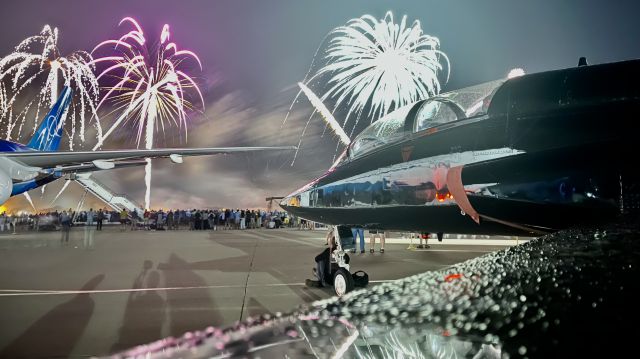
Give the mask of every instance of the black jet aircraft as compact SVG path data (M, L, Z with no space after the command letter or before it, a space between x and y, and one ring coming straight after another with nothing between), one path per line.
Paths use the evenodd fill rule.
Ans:
M640 60L587 66L527 75L507 80L500 80L446 93L400 108L369 126L354 139L335 164L323 175L283 199L280 204L284 209L303 218L329 224L391 230L507 235L526 235L555 231L582 222L610 218L624 208L625 189L633 184L638 162L633 156L640 112Z
M610 220L618 214L638 207L638 176L636 151L640 114L640 60L588 66L582 58L578 67L532 74L505 80L499 80L446 93L400 108L375 122L361 132L326 173L283 199L280 204L287 211L306 219L339 226L416 232L509 235L534 235L552 232L575 225ZM345 278L347 288L352 288L352 278Z

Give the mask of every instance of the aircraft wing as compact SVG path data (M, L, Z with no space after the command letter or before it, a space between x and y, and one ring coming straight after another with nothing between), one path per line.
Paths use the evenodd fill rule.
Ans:
M294 150L295 146L283 146L281 147L225 147L203 148L173 148L142 150L137 149L123 150L81 151L38 151L1 153L0 157L4 157L30 167L37 167L43 169L49 169L62 168L89 163L93 163L97 168L104 169L114 168L110 165L104 166L112 161L134 160L148 158L165 158L169 157L175 162L181 162L181 156L196 156L250 152L276 150Z

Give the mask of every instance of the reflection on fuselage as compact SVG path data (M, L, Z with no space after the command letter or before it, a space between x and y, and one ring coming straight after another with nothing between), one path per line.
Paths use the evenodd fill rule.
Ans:
M471 151L450 155L436 156L398 164L379 169L328 184L305 190L290 198L287 202L290 206L313 207L366 207L390 205L454 205L454 199L447 187L447 171L452 167L523 153L515 149L503 148L490 151ZM471 192L480 192L493 184L468 185L467 190Z
M319 208L361 208L391 205L411 205L444 206L455 205L455 198L449 191L447 184L447 175L450 168L525 153L516 149L503 148L483 151L471 151L450 155L436 156L398 164L371 171L324 185L306 187L284 201L288 205L294 207ZM598 199L598 179L592 176L561 176L553 180L512 183L465 183L464 187L467 195L526 201L532 201L561 204L580 203L586 200Z

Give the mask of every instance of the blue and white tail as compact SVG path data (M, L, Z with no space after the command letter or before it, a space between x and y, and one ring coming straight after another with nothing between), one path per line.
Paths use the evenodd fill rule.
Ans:
M70 103L72 95L72 91L69 87L65 86L62 90L58 99L40 125L32 138L27 144L27 146L39 151L54 151L58 150L60 143L64 125L63 116Z

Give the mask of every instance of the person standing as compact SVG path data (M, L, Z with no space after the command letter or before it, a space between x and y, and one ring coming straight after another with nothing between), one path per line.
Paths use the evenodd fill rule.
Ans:
M95 213L91 207L90 209L86 214L87 218L86 219L86 226L93 226Z
M99 210L96 216L97 228L97 230L102 230L103 221L105 217L104 213L102 209L99 209Z
M67 212L63 211L60 217L61 233L61 243L67 243L69 242L69 238L71 222L71 218Z
M256 211L252 210L248 212L249 224L249 228L251 229L255 229L256 225L256 221L255 212Z
M428 241L430 237L430 234L428 233L421 233L419 239L420 237L420 242L417 248L422 249L428 249L431 247L428 245ZM424 244L423 246L422 242L424 238Z
M134 230L137 229L137 224L139 223L140 217L139 218L138 213L135 209L130 212L130 230Z
M17 234L16 230L18 222L18 217L20 217L16 214L14 214L13 213L11 222L12 224L13 230L13 234Z
M237 208L234 212L234 229L236 229L236 230L240 229L240 210L238 209Z
M214 211L209 210L207 218L208 228L208 229L213 230L214 230L215 226L215 216Z
M213 225L212 229L215 231L216 231L219 224L220 214L218 210L216 208L213 213Z
M157 212L156 217L156 230L164 230L165 216L165 215L162 209L161 209Z
M150 213L148 209L145 209L144 213L143 214L143 228L147 230L151 229L150 228L149 225L149 221Z
M381 244L380 249L380 253L384 253L385 237L385 233L384 231L376 230L371 230L369 231L370 235L370 253L374 253L375 251L375 239L378 235L380 238L380 242Z
M185 221L184 220L184 211L182 210L176 210L174 216L175 226L174 224L174 229L179 230L180 228L181 222Z
M174 212L171 210L169 210L166 217L168 230L170 230L174 229Z
M365 251L365 247L364 230L362 227L354 227L352 228L351 228L353 239L353 244L355 245L356 243L356 237L359 236L360 238L360 252L362 255ZM352 249L352 253L356 253L356 249L354 246L354 249Z
M203 229L202 224L202 213L200 210L196 210L194 216L194 230L201 230Z
M126 231L126 225L128 214L126 208L123 208L121 212L120 213L120 217L121 229L122 231Z
M189 229L190 230L194 230L194 224L195 226L194 219L194 215L195 209L193 212L189 210L187 210L185 214L186 216L186 220L188 221Z

